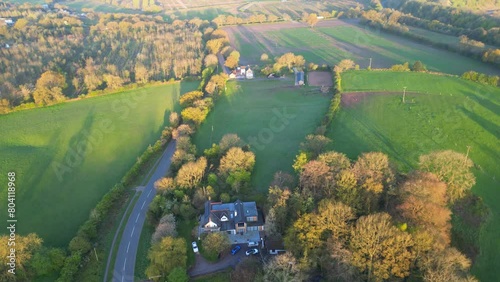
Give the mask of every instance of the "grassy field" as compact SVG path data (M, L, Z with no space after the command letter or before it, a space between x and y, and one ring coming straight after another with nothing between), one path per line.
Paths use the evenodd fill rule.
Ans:
M343 92L356 91L367 91L353 94L344 94L342 108L334 120L328 135L334 140L334 149L347 154L354 159L362 152L381 151L388 154L393 161L402 169L407 171L416 167L419 156L436 150L451 149L463 153L471 146L470 157L477 166L475 173L478 182L473 189L474 193L482 197L491 210L492 215L481 231L480 243L481 251L472 271L482 281L495 281L500 275L500 269L496 266L500 258L500 241L498 235L500 231L500 193L498 179L500 179L500 107L500 89L465 81L458 78L417 73L372 72L360 71L343 73ZM402 104L402 86L407 87L406 104ZM394 91L397 93L369 93L371 91Z
M305 95L309 88L299 88L291 87L294 81L261 80L263 81L244 81L240 82L232 81L228 83L228 94L217 102L215 107L199 130L194 138L199 154L213 143L218 143L224 134L231 133L236 133L246 142L250 144L256 155L256 164L253 174L253 186L257 192L266 192L274 174L277 170L292 171L291 165L301 143L306 135L313 132L320 122L329 104L329 97L318 94Z
M158 138L171 110L177 107L177 101L180 93L196 88L198 82L188 83L156 86L62 104L50 107L19 112L0 117L0 156L0 173L5 176L8 171L15 171L17 175L16 203L19 235L35 232L41 236L49 246L65 246L88 216L90 211L106 192L123 177L146 147ZM6 202L6 178L2 177L0 201ZM6 213L1 213L0 219L6 221Z
M430 70L456 74L460 74L469 70L492 74L500 74L499 70L482 62L454 53L414 42L405 38L385 33L369 28L356 25L354 21L329 20L319 22L317 26L313 29L305 26L301 23L281 23L262 25L227 27L226 29L230 34L232 45L241 52L241 61L245 63L259 63L260 55L265 52L272 57L281 55L286 52L293 52L304 56L307 61L318 63L334 64L345 58L351 58L364 69L369 65L369 59L372 58L372 68L386 68L407 61L411 63L417 60L424 62Z

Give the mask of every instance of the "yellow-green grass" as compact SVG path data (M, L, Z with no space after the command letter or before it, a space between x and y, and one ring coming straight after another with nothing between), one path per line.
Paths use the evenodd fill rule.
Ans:
M332 123L328 136L334 139L333 149L345 153L352 158L356 158L361 152L380 151L388 154L393 161L405 172L417 167L418 157L436 150L450 149L466 154L467 146L471 146L469 156L478 167L474 170L477 182L472 191L481 197L491 210L491 216L480 232L479 244L481 251L473 268L473 272L482 281L493 281L500 276L500 269L496 266L500 258L500 241L498 235L500 231L500 193L498 181L500 177L500 89L463 80L456 77L439 76L421 73L409 73L354 71L342 74L343 92L364 91L356 94L344 94L342 107ZM407 86L406 104L402 103L403 86ZM371 91L388 93L366 94ZM350 95L358 95L356 102Z
M329 105L330 97L317 93L308 93L311 89L306 87L302 88L294 88L292 80L262 80L258 81L232 81L228 83L227 95L220 98L202 126L194 137L194 141L200 154L213 143L218 143L225 134L236 133L251 146L251 150L256 153L256 163L252 176L252 185L254 190L262 194L266 192L275 172L280 170L287 171L292 171L293 160L298 151L300 142L304 140L306 135L312 133L319 124ZM289 117L282 117L285 113Z
M168 114L177 107L179 94L196 88L198 82L149 87L42 108L18 112L0 117L0 172L1 176L0 202L7 204L7 191L6 176L8 171L16 171L16 213L18 234L37 233L49 246L66 246L81 225L88 217L91 210L108 190L119 181L149 144L154 143L161 133L162 128L168 123ZM5 222L7 218L6 212L1 212L0 219Z
M372 68L387 68L393 65L408 62L412 63L418 60L422 61L430 70L454 74L461 74L466 71L471 70L491 74L499 74L500 72L497 68L479 61L448 51L418 43L404 37L390 34L364 26L360 26L352 21L331 20L318 23L314 29L304 27L297 23L285 23L251 26L228 27L233 46L241 52L241 61L245 63L260 63L260 57L262 53L266 53L272 58L287 52L292 52L299 55L303 55L307 61L320 64L325 63L331 65L338 63L341 59L352 59L363 68L367 68L372 57Z

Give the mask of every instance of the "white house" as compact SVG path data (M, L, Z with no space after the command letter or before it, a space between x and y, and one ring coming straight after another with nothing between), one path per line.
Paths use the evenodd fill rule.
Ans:
M252 79L254 77L253 72L249 67L246 72L246 78L248 79Z

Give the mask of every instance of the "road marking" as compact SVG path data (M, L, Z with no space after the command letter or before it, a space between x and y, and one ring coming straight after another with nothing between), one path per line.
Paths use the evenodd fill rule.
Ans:
M124 276L122 274L122 277L121 282L124 282Z
M132 237L135 230L135 226L134 225L132 232L131 233L131 237Z
M148 194L147 197L149 197L152 191L152 189L151 189Z
M141 207L141 211L142 210L145 204L145 201L144 201Z
M126 253L128 253L129 252L130 242L131 244L130 240L127 247L127 249Z
M125 270L126 262L127 262L127 258L125 258L124 265L123 266L123 270Z
M136 218L135 222L136 224L140 215L139 213Z

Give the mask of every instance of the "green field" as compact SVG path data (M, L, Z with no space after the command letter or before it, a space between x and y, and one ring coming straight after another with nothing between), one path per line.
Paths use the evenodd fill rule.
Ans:
M320 22L314 30L299 23L281 23L264 25L228 27L226 29L230 34L232 45L241 52L241 61L245 63L260 63L260 54L266 53L272 57L281 55L287 52L303 55L307 61L332 65L346 58L352 59L364 69L369 65L369 58L372 58L372 68L387 68L394 64L402 63L407 61L411 63L418 60L422 61L430 70L454 74L461 74L466 71L473 70L484 73L499 74L499 70L482 62L448 51L416 43L408 39L378 31L371 28L356 25L353 21L328 20Z
M253 188L262 193L266 192L274 174L277 170L291 171L293 160L298 151L300 142L319 125L329 105L330 97L317 94L305 94L309 88L299 88L291 87L294 81L261 80L263 81L244 81L240 82L232 81L228 83L227 96L221 97L205 122L194 137L194 141L198 149L198 153L201 153L213 143L218 143L224 134L231 133L236 133L246 142L250 144L256 155L256 164L253 174ZM284 113L294 116L283 119L279 115ZM256 145L251 143L252 137L259 141Z
M49 246L66 246L79 227L88 217L91 210L106 192L116 184L130 168L148 145L155 142L167 122L170 111L176 107L180 93L197 88L197 82L149 87L42 108L18 112L0 117L0 163L1 183L0 202L6 203L6 176L8 171L15 171L17 175L16 203L19 235L34 232L41 236ZM5 211L1 213L0 220L5 222L7 215Z
M404 73L359 71L344 73L342 77L344 92L357 91L396 91L400 93L382 93L368 94L364 93L344 94L342 108L334 120L328 135L334 140L334 149L347 154L354 159L362 152L381 151L388 154L393 161L402 169L406 171L416 167L419 156L435 150L450 149L463 153L471 146L470 157L478 167L474 171L478 181L473 189L474 193L482 197L491 210L492 215L481 231L480 243L481 251L472 271L482 281L495 281L500 275L500 269L496 266L500 260L500 205L500 193L498 180L500 175L500 89L469 82L454 77L438 76L421 73ZM407 104L402 104L402 86L406 86L409 93L406 97Z

